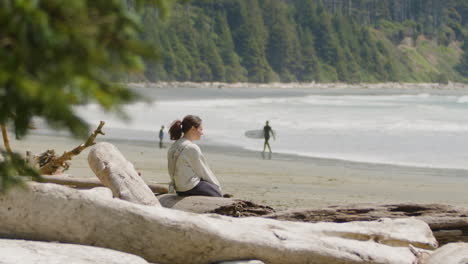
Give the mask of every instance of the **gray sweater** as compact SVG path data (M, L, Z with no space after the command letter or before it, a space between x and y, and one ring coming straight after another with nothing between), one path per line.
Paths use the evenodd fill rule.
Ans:
M185 192L192 189L199 183L201 179L210 183L214 184L220 188L220 183L209 167L199 147L188 139L182 137L182 138L174 142L168 151L168 168L171 181L170 192L173 187L177 191Z

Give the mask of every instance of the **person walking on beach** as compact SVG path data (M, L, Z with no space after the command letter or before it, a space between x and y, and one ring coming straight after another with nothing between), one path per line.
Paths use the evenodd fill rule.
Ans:
M164 128L166 127L162 126L161 127L161 128L159 132L159 148L163 148L163 144L164 132Z
M207 196L222 197L220 183L209 167L200 149L193 141L199 140L203 134L203 128L202 121L198 116L190 115L186 115L182 121L178 120L174 121L169 130L170 140L176 140L168 150L168 169L171 180L170 191L175 190L179 196L191 196L196 195Z
M270 160L272 152L271 147L269 143L270 135L274 137L272 138L275 138L275 136L274 132L270 126L269 125L269 121L266 121L266 124L263 129L264 139L264 146L262 154L263 158L265 153L266 147L268 147L270 155Z

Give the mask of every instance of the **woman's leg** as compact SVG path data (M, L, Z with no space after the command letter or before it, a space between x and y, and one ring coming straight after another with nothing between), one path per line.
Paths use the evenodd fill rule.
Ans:
M188 191L182 192L177 192L178 195L185 196L205 196L222 197L222 195L217 186L208 182L201 180L194 188Z

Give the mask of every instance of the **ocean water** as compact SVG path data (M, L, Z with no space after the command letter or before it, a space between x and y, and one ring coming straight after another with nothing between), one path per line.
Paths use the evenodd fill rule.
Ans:
M146 141L156 141L160 126L164 125L167 130L172 122L188 114L198 115L203 119L205 134L203 141L207 144L230 145L261 152L264 140L247 138L243 135L246 130L262 129L267 119L277 134L277 138L271 142L273 152L293 154L312 157L371 163L378 163L420 167L468 169L468 96L462 93L419 93L407 94L383 92L363 93L327 93L322 91L302 90L274 90L262 89L253 91L246 89L165 89L155 90L147 89L143 91L148 100L125 106L129 119L121 120L117 116L105 113L95 104L77 107L77 112L94 127L102 120L106 121L106 137L124 139L136 139Z

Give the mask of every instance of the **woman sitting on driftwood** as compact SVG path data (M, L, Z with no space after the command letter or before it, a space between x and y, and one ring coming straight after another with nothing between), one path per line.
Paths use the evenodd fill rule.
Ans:
M198 195L207 196L222 197L219 181L208 166L200 149L193 141L199 140L203 134L202 120L198 116L190 115L186 115L182 121L178 120L174 122L169 130L170 140L176 140L168 150L168 167L171 180L170 191L175 190L178 195L187 196Z

